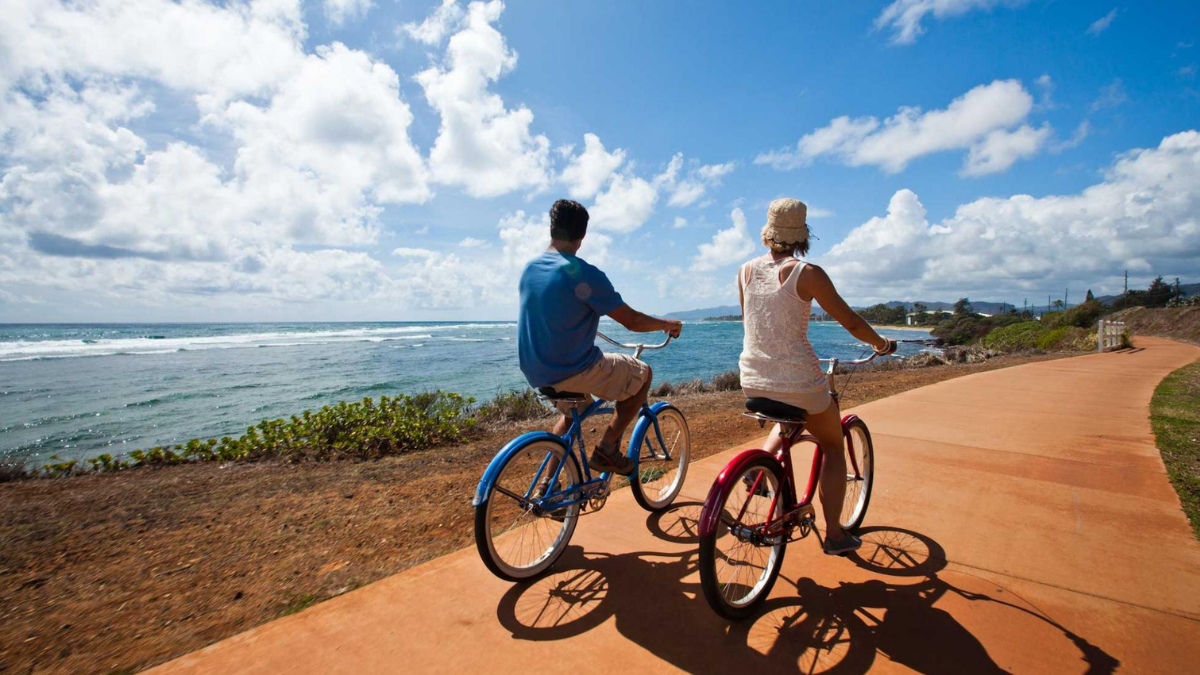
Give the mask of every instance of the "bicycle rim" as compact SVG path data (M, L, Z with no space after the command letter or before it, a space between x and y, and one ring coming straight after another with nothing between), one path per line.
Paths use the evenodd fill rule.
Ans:
M637 500L645 509L656 511L668 507L679 493L685 480L690 458L691 437L686 420L680 411L668 406L657 413L658 426L662 439L661 443L652 423L647 429L639 450L636 482L633 486Z
M553 474L556 464L563 464L556 484L547 487L551 495L581 483L577 463L567 456L562 446L549 442L535 442L516 452L502 468L486 504L484 521L476 524L477 532L486 539L486 550L480 551L491 559L493 571L508 579L522 579L534 576L549 568L567 546L576 524L580 507L578 503L555 511L543 512L523 504L501 490L524 496Z
M736 612L748 609L765 598L775 580L786 543L781 542L770 546L758 545L732 534L731 527L757 528L765 523L773 502L775 506L772 520L777 519L784 509L781 475L776 467L768 463L755 462L743 469L733 482L732 487L722 504L720 520L713 538L710 568L712 585L710 592L715 593L720 605Z

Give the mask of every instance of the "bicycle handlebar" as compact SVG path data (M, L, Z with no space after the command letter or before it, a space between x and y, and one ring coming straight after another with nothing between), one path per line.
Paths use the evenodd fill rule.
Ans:
M826 363L842 365L859 365L867 363L882 355L874 351L869 357L853 360L844 360L833 358L819 359L819 363ZM895 341L899 343L912 344L922 344L932 346L940 346L943 340L937 339L906 339Z
M655 345L639 344L627 344L618 342L598 331L596 335L612 345L622 348L638 350L653 350L663 348L669 344L673 338L669 334L663 343Z

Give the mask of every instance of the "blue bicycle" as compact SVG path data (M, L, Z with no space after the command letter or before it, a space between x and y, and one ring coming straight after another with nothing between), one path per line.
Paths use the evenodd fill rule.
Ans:
M591 415L615 412L609 403L576 393L552 391L542 397L572 417L570 427L563 437L544 431L527 433L512 440L491 460L474 495L476 545L483 562L496 576L513 582L534 577L551 567L568 545L581 513L602 509L611 491L613 474L605 472L593 477L587 463L587 451L581 427ZM631 490L638 504L651 512L668 508L679 493L686 476L690 454L690 434L684 414L666 401L643 406L629 439L627 455L636 465L630 480ZM616 346L634 350L635 359L646 349L662 349L672 338L658 345L623 345L599 333L601 338Z

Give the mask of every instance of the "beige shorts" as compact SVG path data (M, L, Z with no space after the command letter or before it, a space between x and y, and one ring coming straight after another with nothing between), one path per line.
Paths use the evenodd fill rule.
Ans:
M585 371L553 385L554 389L563 392L578 392L592 395L603 400L613 402L622 401L632 397L645 385L650 373L649 367L644 363L628 355L613 353L605 353L602 358Z
M804 409L809 413L818 414L825 411L832 403L831 395L827 389L808 392L774 392L749 388L743 388L744 393L747 398L766 398Z

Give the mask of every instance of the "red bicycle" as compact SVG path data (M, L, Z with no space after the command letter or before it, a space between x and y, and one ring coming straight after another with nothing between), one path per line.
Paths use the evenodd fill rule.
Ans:
M788 543L804 538L814 531L815 513L813 502L825 456L814 436L803 433L806 416L805 410L768 399L747 399L747 417L758 420L761 426L769 422L781 424L782 446L774 456L761 449L746 450L730 461L718 476L707 497L700 518L699 566L703 592L711 608L728 619L747 619L768 596L778 576ZM851 413L841 419L847 455L846 493L840 523L851 534L861 526L869 505L874 476L873 445L866 423ZM814 443L810 472L802 499L797 499L791 449L796 443ZM855 366L872 361L878 354L844 363L836 359L823 359L833 401L840 400L834 379L839 364ZM927 340L900 340L905 343L937 344Z

